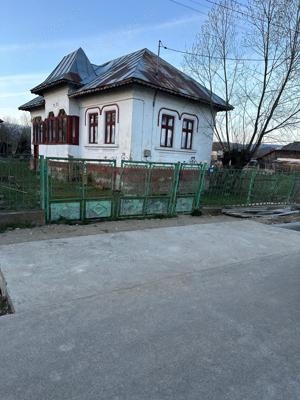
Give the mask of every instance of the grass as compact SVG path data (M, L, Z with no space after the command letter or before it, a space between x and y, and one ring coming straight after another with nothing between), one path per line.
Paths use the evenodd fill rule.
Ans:
M19 229L23 229L32 228L32 224L28 223L24 223L20 224L19 223L17 224L10 224L0 225L0 233L3 233L9 230Z
M16 210L35 209L40 208L40 180L39 173L30 169L30 165L28 161L19 161L13 160L13 161L0 162L0 210Z

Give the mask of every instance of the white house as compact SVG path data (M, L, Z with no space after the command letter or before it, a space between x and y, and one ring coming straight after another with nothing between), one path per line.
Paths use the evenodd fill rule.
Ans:
M66 56L62 60L45 81L31 90L37 97L18 108L30 112L32 120L32 143L35 156L88 158L93 159L116 159L118 164L123 158L142 161L173 162L210 161L213 136L213 119L218 111L229 111L232 107L223 100L210 92L200 84L147 49L143 49L98 66L91 63L81 48Z

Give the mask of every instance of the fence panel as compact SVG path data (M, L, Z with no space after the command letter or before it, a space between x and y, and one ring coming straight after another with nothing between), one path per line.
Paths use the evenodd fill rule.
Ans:
M209 206L242 205L247 204L248 195L251 182L251 173L246 171L226 170L218 170L212 172L208 170L205 175L203 191L201 201L201 205Z
M13 159L9 158L0 160L0 211L7 210L17 211L22 210L39 209L41 208L40 199L40 172L38 159L35 164L34 159Z
M121 166L120 181L120 195L118 207L118 217L122 218L164 215L172 215L174 212L174 190L176 186L176 181L178 174L177 164L165 163L136 162L130 161L123 161Z
M296 173L298 174L293 174L293 180L292 185L290 189L289 198L289 202L294 203L300 204L300 173Z
M84 220L106 218L113 218L114 214L114 207L113 194L115 183L115 161L109 160L93 160L75 159L53 158L47 158L45 167L46 181L46 200L47 204L46 208L48 221L56 221L61 219L76 220Z
M180 168L178 185L176 197L176 213L191 213L200 206L200 199L203 182L205 171L205 165L197 164L182 164Z
M288 174L282 173L273 174L261 172L256 173L251 194L249 201L249 204L264 204L268 203L283 204L289 202L289 194L293 180L293 176Z

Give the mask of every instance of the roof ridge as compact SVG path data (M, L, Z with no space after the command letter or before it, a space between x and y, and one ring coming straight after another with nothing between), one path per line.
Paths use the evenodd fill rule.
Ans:
M141 54L141 56L134 69L133 75L135 75L136 71L139 69L140 65L143 60L144 55L147 51L148 53L148 49L146 48L144 48L140 50Z
M98 65L99 64L93 64L96 65L98 68L104 66L109 63L114 62L118 60L128 56L132 56L132 55L146 50L149 51L151 51L146 48L142 48L142 49L137 50L122 56L117 57L107 61L103 63Z

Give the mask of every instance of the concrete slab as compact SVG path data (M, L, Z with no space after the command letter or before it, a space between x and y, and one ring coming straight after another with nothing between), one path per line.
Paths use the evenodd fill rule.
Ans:
M0 390L1 400L99 400L197 400L202 399L225 400L299 400L300 386L299 364L300 344L300 314L299 309L300 253L283 256L273 255L193 273L184 273L154 282L79 299L59 307L30 311L0 318L1 339L0 344Z
M299 400L300 386L299 364L300 350L300 234L296 232L248 221L168 228L25 243L0 247L1 264L17 313L0 318L0 400L117 400L197 400L202 399L225 400Z
M1 262L0 267L5 275L11 299L17 313L42 307L57 307L74 299L134 286L184 273L191 273L255 258L261 256L288 254L300 248L300 236L295 232L279 229L249 221L238 221L234 222L177 227L99 235L0 246Z

